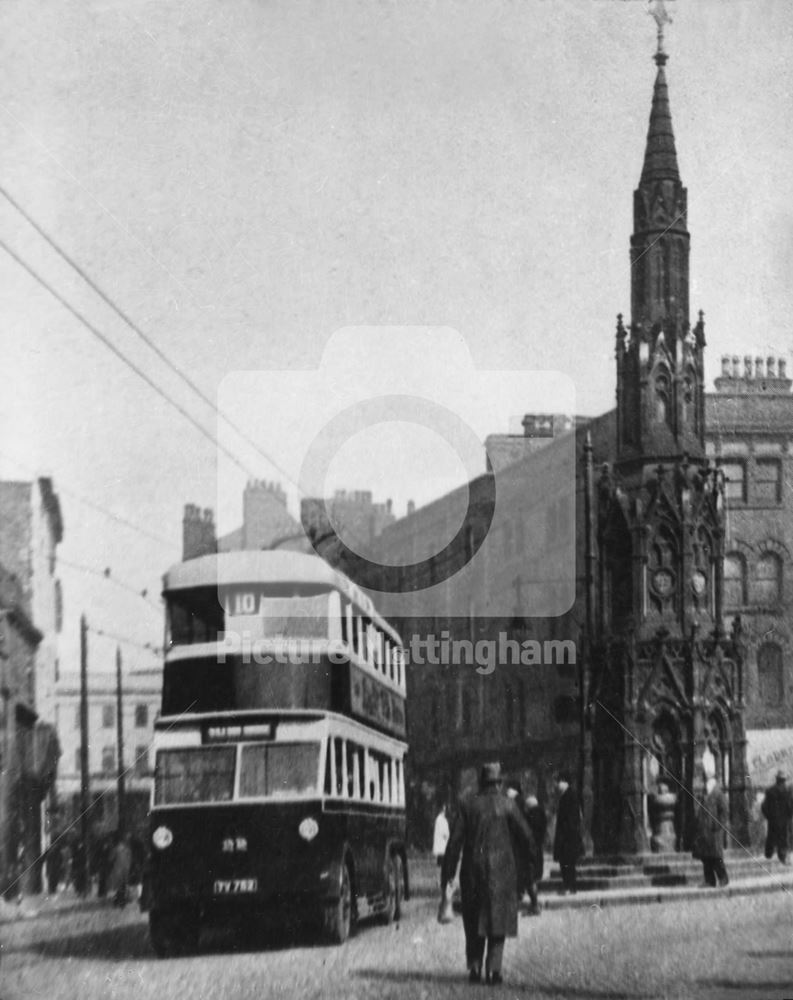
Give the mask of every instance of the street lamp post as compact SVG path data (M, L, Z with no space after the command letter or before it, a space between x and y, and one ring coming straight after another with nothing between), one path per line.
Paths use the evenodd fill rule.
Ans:
M116 710L117 732L117 827L119 835L123 836L126 831L125 771L124 764L123 700L122 683L122 660L120 647L117 645L116 656Z

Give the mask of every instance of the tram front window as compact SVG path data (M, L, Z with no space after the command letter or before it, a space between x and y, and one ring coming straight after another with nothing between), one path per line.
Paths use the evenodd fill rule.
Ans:
M318 743L302 743L298 744L258 744L242 746L240 773L240 798L264 797L273 798L300 795L319 795L318 776L320 747Z
M163 750L158 753L155 774L155 803L159 805L207 802L229 801L233 798L235 760L235 747L214 747L210 748L179 750Z

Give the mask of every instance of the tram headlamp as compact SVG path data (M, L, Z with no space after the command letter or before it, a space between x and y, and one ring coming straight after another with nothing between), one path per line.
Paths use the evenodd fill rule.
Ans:
M163 850L170 846L173 841L173 834L170 828L163 824L155 829L152 835L152 842L155 848L159 850Z
M306 817L301 822L298 828L299 835L308 842L312 841L317 835L319 831L319 827L317 821L312 817Z

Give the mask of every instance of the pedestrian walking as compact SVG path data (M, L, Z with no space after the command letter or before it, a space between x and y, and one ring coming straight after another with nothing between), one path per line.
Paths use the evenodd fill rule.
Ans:
M538 887L544 872L544 846L547 829L547 818L544 810L539 804L537 797L533 795L528 795L525 801L525 818L531 832L534 843L534 850L531 862L529 891L530 901L530 907L528 911L529 915L538 915L541 911L538 895Z
M729 880L724 861L723 843L728 821L728 810L726 800L716 778L711 776L706 778L706 794L698 809L696 819L696 833L692 851L693 857L702 861L704 881L707 886L715 887L717 883L721 886L728 886Z
M56 838L47 850L45 858L46 866L48 888L50 895L55 895L58 891L59 887L64 876L64 871L65 861L63 845Z
M114 836L114 843L110 853L109 860L110 864L107 885L108 892L113 893L113 902L115 906L123 907L127 901L127 889L132 861L132 853L127 837L119 832Z
M486 949L486 981L494 986L502 982L502 961L505 938L517 936L516 864L513 849L513 837L522 851L528 851L530 843L529 829L515 804L502 794L500 764L490 763L482 766L478 794L461 799L458 813L453 825L442 868L442 894L455 874L460 856L460 885L467 965L471 984L480 982Z
M448 818L448 808L446 803L443 802L434 822L432 852L439 870L439 877L450 835L450 828Z
M515 857L517 878L516 882L517 898L519 905L522 901L524 896L528 891L531 880L531 868L533 851L525 851L520 849L520 845L513 840L513 852ZM523 817L526 821L526 811L521 789L520 783L516 781L509 781L506 786L506 796L512 800Z
M557 808L553 858L559 863L562 880L561 895L574 894L577 890L577 863L584 853L583 832L583 821L578 797L571 783L571 775L567 772L561 772L557 779L557 788L560 796Z
M776 852L781 863L787 864L787 857L790 846L790 825L793 818L793 794L787 783L787 777L783 771L778 771L776 777L775 784L767 788L761 807L762 812L767 821L767 835L765 845L765 857L770 860Z

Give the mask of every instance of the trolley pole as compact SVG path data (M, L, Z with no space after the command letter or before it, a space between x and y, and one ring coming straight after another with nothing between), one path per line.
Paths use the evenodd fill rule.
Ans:
M126 831L125 771L124 764L123 694L122 689L122 659L120 647L117 645L116 656L116 709L117 731L117 826L119 835L123 836Z
M90 803L89 772L88 711L88 692L87 661L88 657L87 638L88 628L85 613L80 618L80 762L81 780L80 803L80 824L82 851L77 855L81 868L82 894L87 895L89 891L90 877L89 850L89 809Z

